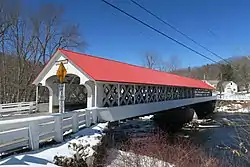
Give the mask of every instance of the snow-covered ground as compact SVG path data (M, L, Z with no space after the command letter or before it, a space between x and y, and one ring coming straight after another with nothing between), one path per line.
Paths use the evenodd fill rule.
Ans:
M239 93L235 94L220 94L222 95L217 94L217 99L224 100L250 100L250 93Z
M235 102L237 103L231 103L226 105L220 106L216 108L217 112L221 112L234 113L250 113L250 107L244 107L244 104L239 102Z
M148 116L139 117L139 119L145 120L149 120L153 118L155 116L153 115L146 115Z
M21 167L26 166L37 167L41 167L48 166L53 167L58 166L53 164L54 155L55 156L63 156L72 157L75 152L75 151L68 146L73 144L74 142L76 146L78 145L82 145L87 148L83 150L85 151L86 156L92 156L94 152L93 147L94 146L95 146L100 142L102 137L104 133L103 132L106 127L107 127L108 123L100 123L98 124L93 126L89 128L86 128L72 135L71 138L60 144L45 148L17 155L14 155L9 157L2 160L0 160L0 166L3 167Z
M110 164L107 165L107 167L173 167L175 166L170 164L170 163L162 161L158 159L142 155L138 155L132 152L128 152L117 150L111 150L109 154L115 154L115 158L112 160L111 160Z

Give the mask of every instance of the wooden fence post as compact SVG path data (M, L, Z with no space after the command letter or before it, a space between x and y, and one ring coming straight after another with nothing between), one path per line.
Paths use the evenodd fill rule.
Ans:
M86 109L86 113L85 111L86 117L85 116L86 120L86 127L90 127L91 123L90 117L90 113L89 109Z
M29 113L32 113L33 111L33 102L30 102L29 105Z
M74 112L73 110L72 123L72 129L73 133L77 132L79 129L79 121L78 116L79 118L79 113L78 112Z
M21 102L17 104L18 106L18 111L21 111L22 109L22 103Z
M93 109L92 112L93 123L96 124L98 120L98 116L97 111L98 113L97 109Z
M29 124L29 147L33 150L39 149L39 126L37 121L31 121Z
M62 116L63 115L59 114L54 116L55 124L55 141L58 142L62 142L63 140L63 133L62 120L63 122L62 117Z

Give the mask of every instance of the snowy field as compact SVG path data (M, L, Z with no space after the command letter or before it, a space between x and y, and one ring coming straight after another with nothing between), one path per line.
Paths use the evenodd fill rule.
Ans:
M248 103L240 101L235 101L237 102L233 102L222 106L217 107L216 110L218 112L234 113L250 113L250 105L248 105Z
M102 137L104 133L103 132L106 127L107 127L108 123L99 123L99 124L92 126L93 127L83 129L76 133L71 135L71 138L60 144L47 147L39 150L11 156L6 158L2 160L0 160L0 166L3 167L21 167L25 166L38 167L42 167L46 166L53 167L58 166L53 164L54 155L55 156L63 156L72 157L75 152L74 150L69 147L69 145L73 145L72 144L77 146L82 145L84 149L83 151L85 156L87 157L92 156L94 152L93 147L100 143Z

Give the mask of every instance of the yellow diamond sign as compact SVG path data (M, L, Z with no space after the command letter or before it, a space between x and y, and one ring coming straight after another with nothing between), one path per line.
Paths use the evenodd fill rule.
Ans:
M58 78L60 81L60 83L64 83L63 82L67 73L67 71L62 62L61 62L57 71L57 74L56 74Z

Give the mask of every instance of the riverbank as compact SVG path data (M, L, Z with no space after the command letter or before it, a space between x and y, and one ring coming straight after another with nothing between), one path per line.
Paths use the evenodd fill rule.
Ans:
M192 142L187 135L179 133L175 133L171 135L164 132L159 129L153 120L148 119L144 118L139 119L131 120L114 125L110 128L111 132L111 146L107 148L107 155L105 162L105 167L123 167L128 166L128 162L131 167L144 167L146 164L150 166L160 167L164 166L169 167L175 166L182 167L200 167L204 166L211 167L221 167L222 165L219 159L211 156L205 152L205 149L201 148L199 145Z
M207 119L194 121L186 124L183 128L175 132L171 133L161 131L154 122L153 120L142 117L139 119L124 121L119 124L114 125L112 129L112 147L107 148L108 155L113 155L106 158L106 166L113 167L108 165L124 166L128 162L139 162L140 156L145 156L144 159L152 158L154 159L148 162L150 164L158 162L166 162L170 165L189 167L200 167L204 166L209 167L249 167L250 163L249 144L248 138L249 138L250 127L248 123L250 120L250 114L246 113L234 113L216 112L208 117Z
M234 100L230 101L217 101L215 112L219 112L232 113L250 113L250 101L245 101Z

